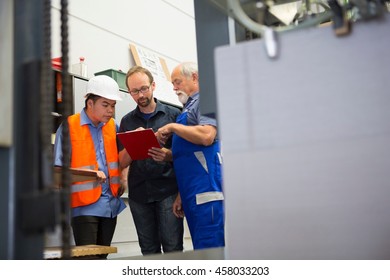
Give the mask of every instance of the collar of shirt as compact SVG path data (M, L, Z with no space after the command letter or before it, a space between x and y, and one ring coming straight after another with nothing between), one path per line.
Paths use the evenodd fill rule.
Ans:
M94 127L95 127L94 125L88 116L85 111L85 108L81 111L80 116L80 123L81 127L83 125L90 125ZM103 123L101 121L97 127L98 128L102 127L105 124Z
M184 106L182 113L183 111L183 113L189 111L193 106L194 102L198 100L199 98L199 93L200 92L196 93L189 97L187 101Z
M156 98L154 98L154 99L156 103L156 107L154 112L152 112L150 117L151 117L158 113L158 112L162 112L164 113L166 112L165 108L160 101ZM138 116L142 116L143 118L143 114L140 110L138 105L135 110L135 112Z
M189 100L195 100L199 99L199 92L196 93L189 97Z

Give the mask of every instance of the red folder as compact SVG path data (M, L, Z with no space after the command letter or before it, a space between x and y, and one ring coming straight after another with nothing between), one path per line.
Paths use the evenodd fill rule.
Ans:
M117 133L117 135L122 144L125 148L129 154L132 160L140 160L144 159L149 158L148 151L150 148L155 147L161 148L161 147L152 129L150 128L143 130L137 130Z

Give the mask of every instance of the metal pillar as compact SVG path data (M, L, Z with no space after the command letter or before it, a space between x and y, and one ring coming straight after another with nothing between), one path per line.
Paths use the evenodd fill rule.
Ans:
M196 30L198 63L200 90L201 95L200 100L200 106L202 114L217 117L216 92L214 66L214 48L218 46L229 44L228 17L219 10L208 0L194 0Z
M39 178L39 99L40 62L42 59L42 22L43 0L37 0L32 1L26 0L15 0L14 3L14 41L15 45L14 62L15 67L14 74L14 149L15 176L14 179L15 196L13 200L15 207L14 239L11 240L14 248L14 253L11 259L42 259L44 242L43 232L28 232L22 229L23 220L29 218L22 216L21 208L28 205L21 205L20 195L24 193L30 194L38 190ZM29 201L28 197L24 202L33 202L33 196Z
M0 104L1 112L6 115L0 120L0 132L1 136L0 143L0 184L2 188L0 199L0 259L9 259L12 254L12 247L9 242L13 235L12 228L13 221L12 217L13 213L12 204L13 195L10 187L11 183L11 163L12 125L12 92L13 70L13 16L13 0L0 1L0 26L2 27L0 31L0 61L2 61L2 70L0 74L0 83L2 86L0 97Z

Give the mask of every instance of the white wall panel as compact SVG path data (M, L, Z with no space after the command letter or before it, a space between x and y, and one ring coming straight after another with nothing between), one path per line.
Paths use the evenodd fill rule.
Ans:
M80 56L85 56L89 71L89 76L96 72L111 68L127 71L132 65L129 43L133 43L156 53L165 59L170 71L178 63L185 60L197 60L195 25L192 0L179 1L181 7L174 7L178 3L174 1L150 0L139 1L115 0L111 1L101 0L84 0L82 1L70 1L69 8L70 64L77 63ZM60 56L60 41L59 10L60 6L58 2L53 4L53 57Z

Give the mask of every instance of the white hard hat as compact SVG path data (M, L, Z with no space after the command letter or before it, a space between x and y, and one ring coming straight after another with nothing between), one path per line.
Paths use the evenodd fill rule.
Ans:
M88 82L87 87L86 98L88 94L92 94L100 96L111 100L122 100L117 82L112 78L108 76L104 75L93 76Z

